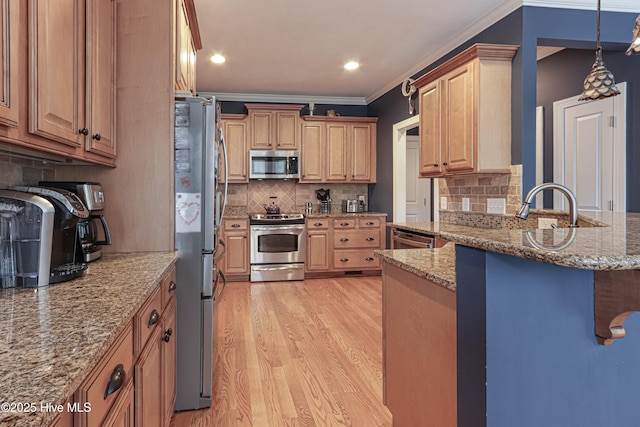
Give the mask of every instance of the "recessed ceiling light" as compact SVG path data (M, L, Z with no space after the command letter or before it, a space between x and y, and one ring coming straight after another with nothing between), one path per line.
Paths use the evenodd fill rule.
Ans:
M344 66L345 69L348 70L354 70L358 68L359 67L359 63L354 61L348 61Z
M213 63L220 64L224 63L226 60L224 56L220 54L216 54L211 57L211 60Z

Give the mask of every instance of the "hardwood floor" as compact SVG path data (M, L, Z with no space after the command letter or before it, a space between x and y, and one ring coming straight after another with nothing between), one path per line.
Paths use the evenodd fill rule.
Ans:
M358 427L391 426L391 415L382 403L382 387L381 276L263 283L233 282L228 284L221 299L216 302L213 405L208 409L175 413L171 427L196 426L252 426L261 427L284 426L353 426Z

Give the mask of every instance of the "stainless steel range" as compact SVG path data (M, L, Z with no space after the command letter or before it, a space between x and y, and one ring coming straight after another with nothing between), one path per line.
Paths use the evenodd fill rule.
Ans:
M250 247L251 281L269 281L304 280L304 263L306 254L304 238L305 234L305 220L303 214L256 214L250 216Z

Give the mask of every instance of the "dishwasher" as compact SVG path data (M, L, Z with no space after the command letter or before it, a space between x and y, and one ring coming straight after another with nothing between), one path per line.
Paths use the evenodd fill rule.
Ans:
M424 233L413 231L393 228L392 233L392 249L402 249L425 248L435 248L435 236Z

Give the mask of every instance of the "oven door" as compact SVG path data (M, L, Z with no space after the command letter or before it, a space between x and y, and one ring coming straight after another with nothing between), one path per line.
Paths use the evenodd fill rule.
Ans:
M250 233L251 237L251 241L250 245L251 249L250 262L252 264L300 263L304 262L305 255L304 232L305 228L304 224L294 224L292 225L252 225Z

